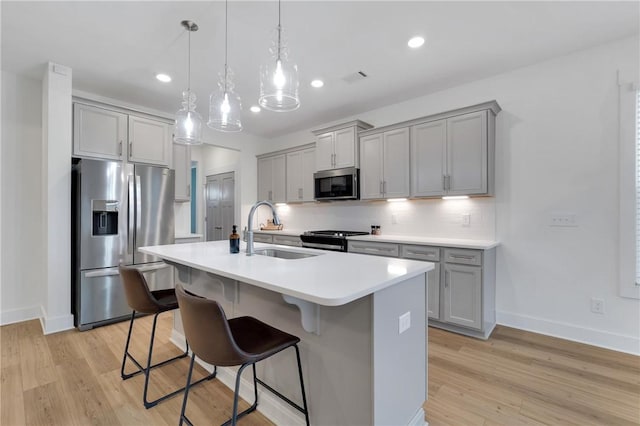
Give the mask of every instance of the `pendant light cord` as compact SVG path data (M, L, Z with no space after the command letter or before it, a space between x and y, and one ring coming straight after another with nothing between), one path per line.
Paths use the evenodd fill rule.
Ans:
M188 86L187 91L189 94L189 98L190 96L190 68L191 64L190 60L191 54L191 36L192 28L190 23L189 25L188 32L189 30L188 39Z
M282 1L278 0L278 37L277 56L277 60L280 60L281 46L281 2Z
M228 43L228 0L225 0L225 54L224 77L224 92L226 95L227 91L227 77L228 61L227 57Z

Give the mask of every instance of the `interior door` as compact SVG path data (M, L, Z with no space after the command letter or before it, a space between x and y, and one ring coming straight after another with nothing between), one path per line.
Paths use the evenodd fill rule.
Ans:
M225 173L207 176L206 183L206 241L216 241L226 239L231 232L234 223L235 201L235 185L234 172Z

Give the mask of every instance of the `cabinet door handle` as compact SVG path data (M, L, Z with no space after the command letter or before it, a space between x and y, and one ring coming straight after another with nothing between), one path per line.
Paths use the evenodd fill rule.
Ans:
M384 182L380 181L379 186L379 191L382 196L383 193L383 183Z
M459 259L472 260L475 258L475 255L460 255L450 254L450 257L455 259Z
M300 188L298 190L298 197L299 199L303 199L303 190L304 189Z
M449 175L447 175L446 178L446 189L449 190L451 189L451 183L450 185L451 180L451 176Z
M129 151L128 156L131 157L133 152L132 149L132 141L130 141L129 144Z
M447 188L446 187L446 175L442 175L442 187L445 192Z
M447 271L445 271L445 284L444 282L445 288L448 288L449 286L449 279L450 281L449 272Z
M190 197L190 191L191 193L190 188L190 184L188 184L187 187L187 196Z
M122 146L123 142L121 141L119 141L119 154L118 154L121 158L122 154Z
M411 251L407 251L406 254L411 255L421 255L435 257L435 253L431 252L427 252Z
M387 180L383 181L383 194L386 194L387 190L386 192L387 183L386 181Z
M272 201L272 190L269 190L268 195L268 200L271 201Z

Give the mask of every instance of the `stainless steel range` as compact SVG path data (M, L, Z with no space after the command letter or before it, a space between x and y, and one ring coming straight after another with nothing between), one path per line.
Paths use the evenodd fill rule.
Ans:
M352 231L324 230L318 231L308 231L301 235L302 245L304 247L328 250L347 252L347 237L351 236L368 235L368 232Z

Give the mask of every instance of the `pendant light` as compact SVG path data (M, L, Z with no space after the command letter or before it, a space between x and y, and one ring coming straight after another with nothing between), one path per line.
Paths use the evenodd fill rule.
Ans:
M260 89L259 104L264 108L273 111L281 112L292 111L296 109L300 106L298 91L299 85L297 65L289 60L288 53L288 49L281 24L281 13L280 0L278 0L278 25L275 32L275 37L269 50L270 54L270 58L266 65L262 65L260 71Z
M227 58L228 42L228 0L225 0L225 57L224 70L219 73L218 89L211 93L210 98L208 127L219 131L228 132L238 132L242 130L242 126L240 117L241 105L241 101L238 95L234 91L234 85L232 80L233 74L232 70L228 66Z
M196 95L191 92L190 81L191 37L191 33L198 30L198 25L189 20L181 21L181 25L189 32L188 37L188 79L187 90L183 92L182 107L176 114L176 119L174 135L174 142L178 144L191 145L197 145L202 144L202 118L195 110Z

